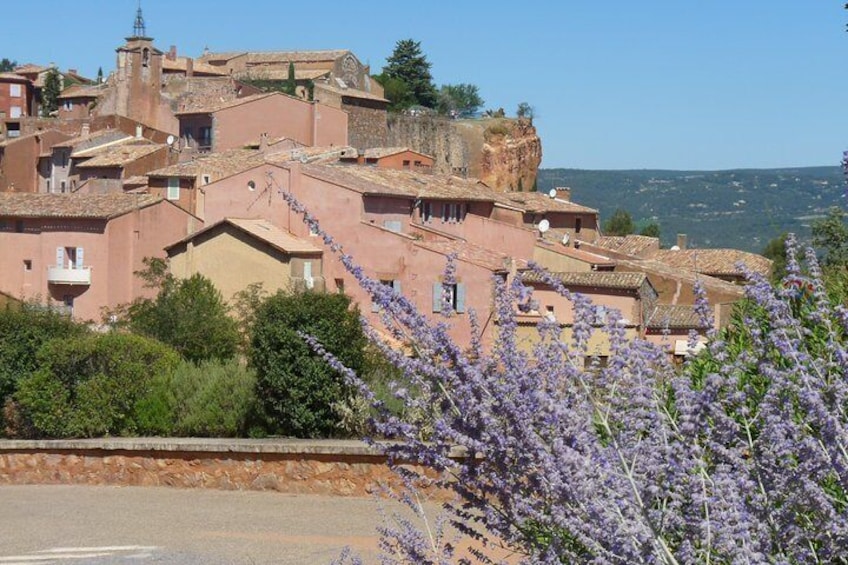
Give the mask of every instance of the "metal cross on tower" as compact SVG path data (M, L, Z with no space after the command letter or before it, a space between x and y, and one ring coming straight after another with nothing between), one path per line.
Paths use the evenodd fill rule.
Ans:
M143 14L142 16L141 2L139 1L138 8L134 24L134 37L146 37L146 27L144 21Z

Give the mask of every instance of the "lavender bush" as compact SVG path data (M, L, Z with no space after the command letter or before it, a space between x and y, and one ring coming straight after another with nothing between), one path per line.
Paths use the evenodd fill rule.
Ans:
M708 348L681 369L674 369L662 351L643 341L626 339L620 315L611 314L603 328L593 326L592 304L537 268L548 284L574 303L576 321L571 342L562 341L557 325L543 320L538 327L538 343L529 354L518 347L516 313L533 300L519 275L509 285L495 280L498 338L492 350L484 351L478 338L466 351L449 339L447 320L433 324L406 299L368 277L289 193L284 197L313 226L382 309L384 323L393 337L414 345L415 355L409 358L383 345L384 352L415 386L398 388L393 392L414 412L428 414L427 429L386 412L374 422L377 435L398 440L383 446L391 462L415 462L439 471L439 479L428 479L398 465L411 488L425 482L454 491L457 501L446 505L449 520L465 536L477 539L474 558L484 563L503 544L523 563L846 563L848 554L846 507L848 503L848 387L846 383L848 310L828 302L814 254L807 255L808 275L799 269L793 238L788 239L787 276L780 286L751 274L746 301L727 330L709 336ZM383 530L383 563L465 563L440 522L422 530L405 520ZM611 347L607 367L585 366L589 336L598 330L607 334ZM413 508L421 508L411 491L404 495ZM352 383L360 382L352 372L345 371Z

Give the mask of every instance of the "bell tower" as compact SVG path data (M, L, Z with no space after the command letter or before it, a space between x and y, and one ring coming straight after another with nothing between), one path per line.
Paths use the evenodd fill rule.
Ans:
M158 117L161 99L163 52L153 47L153 39L147 35L145 23L140 0L134 22L132 35L126 38L126 43L117 49L117 68L116 75L118 92L116 112L119 114L153 127L158 127Z

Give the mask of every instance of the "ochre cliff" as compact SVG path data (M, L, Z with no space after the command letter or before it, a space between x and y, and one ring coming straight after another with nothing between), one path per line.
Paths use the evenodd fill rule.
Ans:
M479 178L495 190L504 191L533 190L542 155L541 141L529 120L494 118L467 120L453 120L429 116L411 116L390 114L388 118L388 133L387 146L404 146L435 157L435 171Z
M541 162L542 154L541 142L531 121L527 120L492 120L495 122L484 131L484 142L481 153L478 177L489 186L502 191L530 191L534 189L538 168Z

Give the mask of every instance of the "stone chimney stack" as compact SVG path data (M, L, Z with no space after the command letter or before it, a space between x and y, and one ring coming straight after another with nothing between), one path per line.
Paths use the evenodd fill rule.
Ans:
M686 250L687 248L687 235L685 234L677 234L677 247L681 250Z
M268 148L268 134L264 132L260 133L259 140L259 145L258 150L259 148L260 153L266 153Z
M90 123L86 122L82 124L80 134L82 136L88 136L90 133Z
M566 201L571 201L571 187L556 187L557 194L556 198Z
M189 77L193 77L193 60L191 57L187 57L186 60L186 77L191 78Z
M175 61L177 56L177 49L175 45L171 45L166 57L168 60Z

